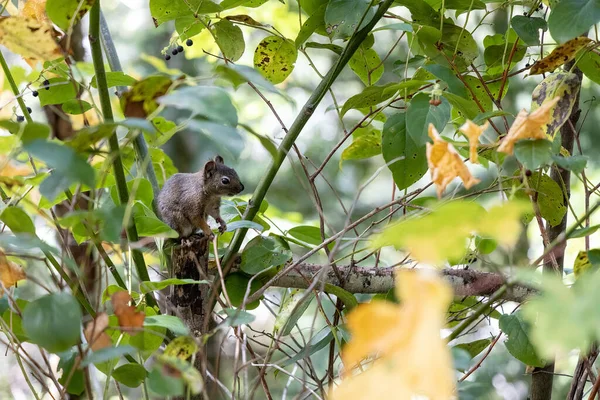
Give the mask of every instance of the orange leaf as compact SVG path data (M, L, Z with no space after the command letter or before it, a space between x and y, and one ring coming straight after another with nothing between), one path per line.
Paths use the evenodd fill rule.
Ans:
M5 288L13 287L19 280L26 279L26 275L21 266L13 262L8 260L2 251L0 251L0 281ZM2 294L2 288L0 288L0 294Z
M104 332L109 325L109 316L105 313L98 313L96 317L93 321L88 322L84 330L84 335L90 347L93 351L112 346L111 338Z
M443 192L449 183L456 177L460 177L463 182L464 186L468 189L480 181L472 176L467 167L462 160L461 156L451 144L442 139L433 124L429 123L429 136L434 142L433 144L427 143L426 155L433 182L437 185L437 196L441 198Z
M449 348L439 334L444 325L446 312L452 298L452 292L448 285L438 276L425 271L398 270L396 274L396 294L401 301L400 305L377 301L360 305L349 314L347 323L353 337L342 351L342 359L346 370L344 379L331 395L332 400L352 400L394 398L399 399L427 398L433 400L446 400L454 397L454 375ZM354 375L350 369L358 362L368 356L380 356L363 372Z
M529 75L533 75L551 72L560 66L574 59L579 50L580 50L593 40L586 37L576 37L557 47L547 56L535 62L532 66L529 72Z
M134 306L130 306L129 303L132 299L130 295L125 291L118 291L112 295L111 300L116 317L117 316L119 324L124 331L133 335L137 334L140 328L142 328L145 317L145 312L136 312Z
M557 96L552 99L545 102L538 108L529 114L524 109L520 111L507 134L502 140L502 142L498 148L498 151L508 154L513 154L514 145L518 140L525 139L542 139L546 138L543 128L549 121L551 117L551 113L552 109L561 98Z
M483 132L487 129L490 124L487 120L484 125L478 125L471 121L472 120L468 120L458 129L469 139L470 157L470 162L474 163L478 163L478 158L477 149L479 138Z

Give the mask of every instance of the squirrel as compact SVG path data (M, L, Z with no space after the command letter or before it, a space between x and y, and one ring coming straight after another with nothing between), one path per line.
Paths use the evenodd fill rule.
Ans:
M193 234L199 228L211 240L214 236L207 222L207 216L212 216L219 225L219 232L224 233L227 225L220 215L221 196L233 196L243 191L244 187L235 170L225 165L221 156L217 155L214 159L206 162L202 170L195 173L177 173L170 177L165 183L158 196L158 209L161 219L182 237L187 237Z

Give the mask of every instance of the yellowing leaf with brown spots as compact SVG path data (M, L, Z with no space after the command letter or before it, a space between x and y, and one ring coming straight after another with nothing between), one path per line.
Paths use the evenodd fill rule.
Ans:
M538 108L529 114L524 109L520 111L507 134L503 139L497 151L509 154L513 154L514 148L514 144L518 141L524 139L545 139L546 135L544 128L551 118L551 112L556 104L561 98L557 96L552 99L545 102Z
M577 52L583 48L593 40L586 37L578 37L568 41L565 43L556 47L549 55L535 62L530 69L529 75L533 75L551 72L560 66L574 59Z
M427 143L426 154L429 169L431 173L432 180L436 185L437 194L440 199L443 192L449 183L456 177L460 177L463 182L464 186L468 189L480 181L473 177L467 167L462 160L461 156L451 144L442 139L433 124L429 123L429 136L435 143Z
M347 325L353 337L342 351L342 358L344 365L344 378L341 383L331 394L331 400L400 399L427 398L431 400L447 400L455 397L454 374L449 348L439 334L445 323L445 314L452 298L451 288L438 275L423 270L419 271L399 270L396 274L396 294L401 301L401 305L392 304L387 302L374 302L360 305L348 315ZM362 372L352 370L366 357L379 357L370 365L364 365Z
M130 306L129 303L132 299L128 292L124 291L118 291L111 296L111 301L113 306L114 312L118 319L119 324L125 333L126 331L132 335L137 334L142 327L145 317L145 313L136 311L134 306Z
M29 0L20 3L20 11L19 15L25 17L29 17L39 21L45 22L49 22L49 19L46 13L46 0Z
M47 22L39 21L30 17L11 16L13 17L0 17L0 43L13 52L33 61L50 61L62 56L62 52L55 38L53 28L51 24Z
M97 314L96 318L92 321L88 322L84 330L84 335L90 347L94 352L103 348L110 347L112 344L110 337L104 332L109 325L109 318L107 314L102 312Z
M0 251L0 281L5 288L9 288L15 285L18 281L26 278L26 275L21 266L7 259L3 252ZM0 296L3 291L0 286Z
M478 125L471 121L472 120L468 120L458 129L469 139L470 157L470 162L474 163L478 163L478 156L477 149L479 141L479 138L483 132L487 129L490 123L487 120L484 125Z

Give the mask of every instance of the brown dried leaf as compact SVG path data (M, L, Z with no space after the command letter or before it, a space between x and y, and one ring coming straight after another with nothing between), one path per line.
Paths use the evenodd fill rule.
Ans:
M84 335L92 350L96 351L100 349L112 346L111 338L104 332L109 325L109 316L105 313L98 313L95 319L87 324L84 330Z
M529 75L533 75L551 72L560 66L574 59L577 52L583 48L593 40L586 37L576 37L557 47L547 56L535 62L532 66L529 72Z
M29 59L33 62L42 61L50 61L62 56L62 52L55 38L54 31L52 26L49 22L39 21L30 17L13 16L11 17L0 17L0 43L13 52L20 55L25 59Z
M0 250L0 281L5 288L13 287L19 280L26 279L26 275L24 271L21 266L7 259L4 253ZM0 296L2 293L2 288L0 288Z
M134 335L138 333L140 328L142 328L145 317L145 313L136 311L134 306L130 306L129 303L132 299L128 292L124 291L120 291L112 294L111 301L113 306L114 312L118 319L119 324L124 331Z
M513 154L514 144L521 139L546 139L546 134L543 129L550 120L551 116L551 111L561 97L557 96L552 99L545 102L538 108L529 114L524 109L520 111L507 134L502 140L502 142L498 148L498 151L508 154Z
M265 26L265 25L255 20L251 17L247 15L230 15L232 16L227 16L224 18L231 21L235 21L243 23L248 25L255 26Z
M462 160L461 156L451 144L442 139L433 124L429 123L429 136L435 143L427 143L426 155L432 179L436 186L438 198L441 198L443 192L449 183L456 177L460 177L463 182L464 186L468 189L480 181L472 176L467 167Z
M469 139L470 157L470 162L474 163L478 163L478 156L477 149L479 138L483 132L487 129L489 125L489 121L486 121L484 125L478 125L471 121L472 120L468 120L458 129Z

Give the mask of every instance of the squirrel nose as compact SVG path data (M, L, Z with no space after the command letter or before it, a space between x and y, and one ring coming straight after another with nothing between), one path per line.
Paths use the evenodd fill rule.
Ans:
M240 182L241 187L240 191L243 191L244 189L244 185L241 183Z

